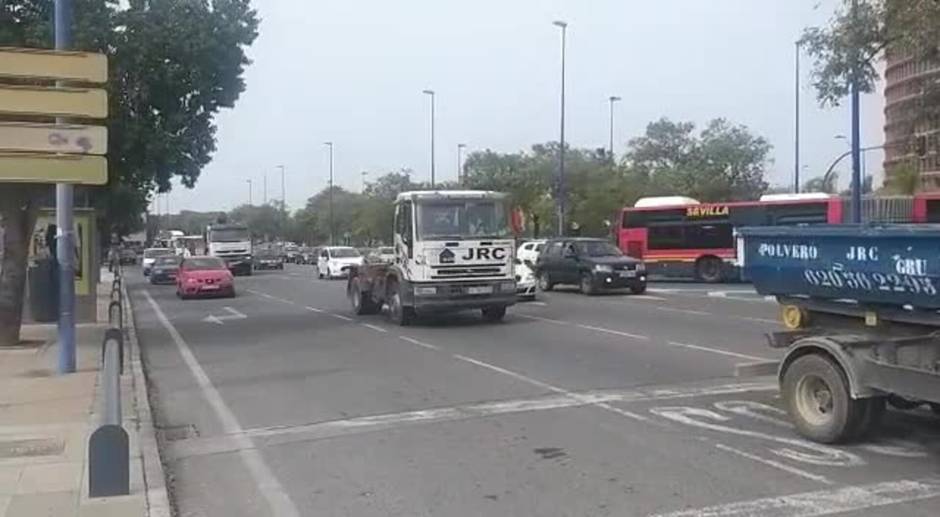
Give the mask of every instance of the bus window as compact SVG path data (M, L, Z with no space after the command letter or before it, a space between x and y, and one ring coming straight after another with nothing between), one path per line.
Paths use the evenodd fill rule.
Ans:
M678 225L651 225L648 229L648 241L647 246L649 250L672 249L683 248L684 244L683 227Z
M722 249L733 248L734 244L732 224L727 223L720 223L716 224L696 225L686 226L684 246L689 249L713 249L717 248Z

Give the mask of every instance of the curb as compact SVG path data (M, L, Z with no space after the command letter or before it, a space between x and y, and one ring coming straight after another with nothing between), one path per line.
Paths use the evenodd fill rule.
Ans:
M161 458L152 412L146 378L143 367L132 307L125 283L122 278L121 287L124 304L122 310L124 314L128 356L134 389L135 409L138 425L138 431L147 514L148 517L171 517L173 513L166 487L166 475Z

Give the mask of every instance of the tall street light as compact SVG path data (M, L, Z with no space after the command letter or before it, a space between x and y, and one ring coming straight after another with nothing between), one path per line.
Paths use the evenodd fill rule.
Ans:
M794 91L795 98L794 111L795 130L794 137L794 193L800 193L800 95L800 87L801 83L800 76L800 66L801 44L799 40L795 42L795 68Z
M623 100L618 96L609 96L609 116L610 120L609 143L609 155L611 160L613 160L614 154L614 103L618 101Z
M565 232L565 139L565 59L567 23L563 21L554 21L553 24L561 29L561 86L560 133L559 166L558 181L556 198L558 226L558 236L564 236Z
M323 143L329 148L329 197L328 195L329 203L329 241L331 246L334 245L334 204L333 202L334 192L333 143L334 142L328 141Z
M263 171L263 205L267 205L267 171Z
M362 192L364 195L366 188L367 181L366 179L369 173L367 171L363 171L361 172L362 184Z
M851 87L851 122L852 182L851 206L852 210L852 223L861 224L861 174L860 165L861 157L860 134L860 107L859 68L860 62L859 50L856 46L851 53L850 83ZM855 23L858 19L858 0L852 0L851 15Z
M435 91L426 88L423 93L429 96L430 100L430 175L431 187L435 188Z
M466 148L466 144L460 142L457 146L457 179L460 185L463 186L465 182L465 180L462 168L462 151Z
M248 185L248 203L249 207L253 206L252 195L252 181L251 179L247 179L246 181Z
M281 203L282 239L286 240L286 202L285 173L285 165L279 165L276 167L280 170L281 180Z

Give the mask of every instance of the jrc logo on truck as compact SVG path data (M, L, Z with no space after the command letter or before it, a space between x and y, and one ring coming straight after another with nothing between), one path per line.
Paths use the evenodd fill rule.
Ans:
M460 257L464 260L502 260L506 258L507 254L507 250L504 248L468 248L464 256Z

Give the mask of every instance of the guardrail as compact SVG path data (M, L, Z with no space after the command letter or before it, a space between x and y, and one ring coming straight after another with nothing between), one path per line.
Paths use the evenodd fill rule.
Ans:
M100 375L103 394L100 424L89 438L88 457L88 469L89 497L103 497L129 494L129 443L127 433L122 426L121 389L121 377L124 371L124 337L123 282L120 266L112 263L111 268L116 277L112 283L111 301L108 306L109 328L106 332L102 344L102 366Z

